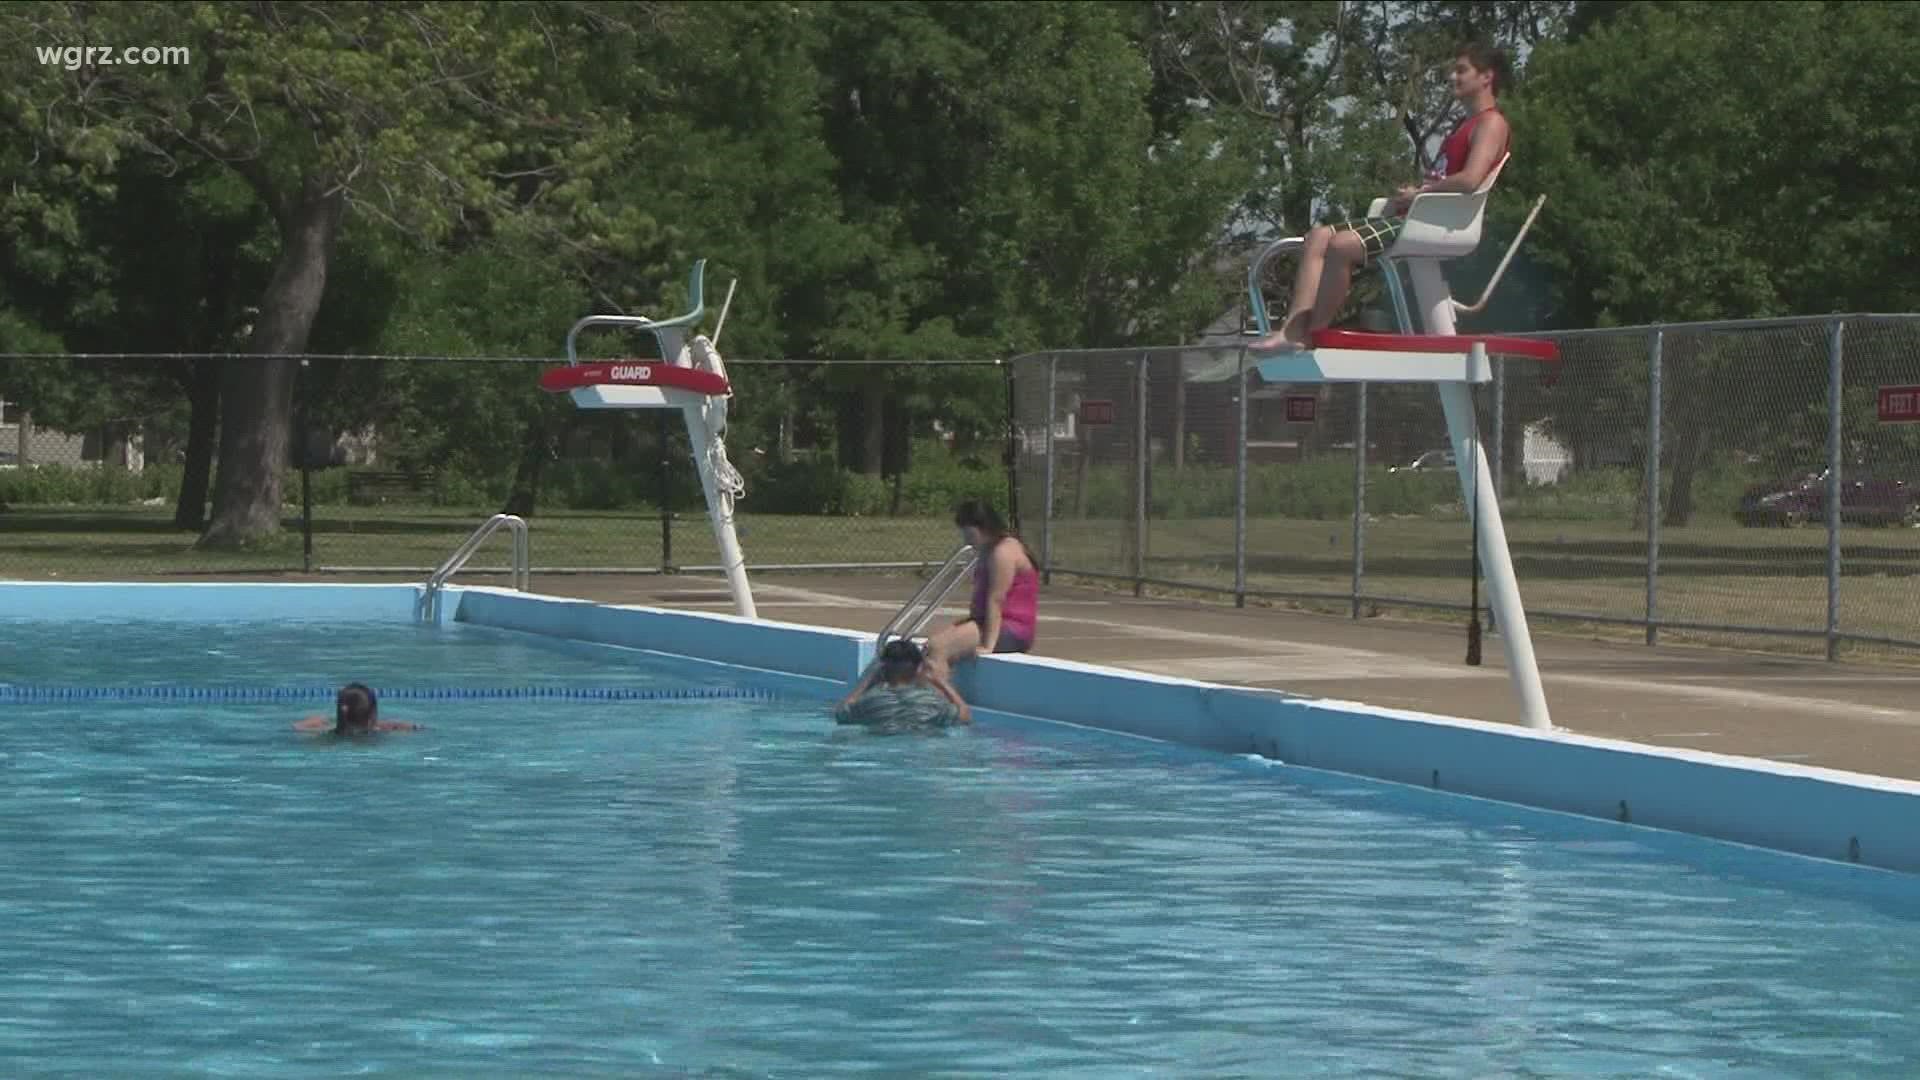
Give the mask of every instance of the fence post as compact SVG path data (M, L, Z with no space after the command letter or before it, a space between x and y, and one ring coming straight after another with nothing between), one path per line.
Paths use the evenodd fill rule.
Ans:
M1246 364L1247 352L1243 344L1238 353L1236 385L1237 434L1235 456L1234 553L1235 564L1234 587L1236 608L1244 608L1246 601L1247 513L1246 501L1248 465L1247 445L1249 412L1247 368Z
M1504 489L1505 363L1502 358L1493 358L1493 449L1491 467L1492 473L1491 478L1496 499L1502 497Z
M1045 424L1045 455L1044 504L1041 532L1042 583L1051 584L1052 550L1056 471L1055 420L1057 412L1057 354L1048 356Z
M656 410L656 426L658 451L657 470L658 499L661 521L661 539L662 545L661 570L664 574L673 572L670 480L669 430L668 425L670 409Z
M1144 596L1144 588L1148 502L1148 445L1149 427L1147 417L1148 377L1148 355L1143 352L1137 359L1135 441L1136 492L1135 505L1135 529L1133 558L1134 594L1136 598Z
M1002 369L1005 388L1005 439L1004 462L1006 471L1008 506L1007 522L1017 534L1020 530L1020 508L1018 474L1018 430L1015 377L1012 363L1001 359L998 363Z
M1366 464L1369 455L1368 425L1367 421L1368 383L1355 383L1356 395L1354 500L1352 571L1351 619L1361 618L1364 581Z
M311 471L311 456L312 444L307 398L308 391L306 375L310 361L303 356L296 371L296 398L298 403L297 432L295 445L299 448L302 498L303 573L313 573L313 549Z
M1663 414L1663 350L1664 330L1656 328L1651 337L1649 359L1649 425L1645 503L1647 542L1645 637L1647 646L1658 645L1658 567L1660 534L1661 422Z
M1829 338L1829 411L1828 470L1826 499L1828 536L1827 553L1827 605L1826 634L1827 658L1831 663L1839 660L1839 620L1841 496L1841 483L1843 432L1843 341L1844 321L1837 319L1831 324Z

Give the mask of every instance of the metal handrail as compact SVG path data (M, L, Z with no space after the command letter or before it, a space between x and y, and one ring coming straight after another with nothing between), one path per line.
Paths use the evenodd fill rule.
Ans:
M441 588L470 560L482 543L502 526L507 526L513 534L512 573L513 587L518 591L530 591L530 549L527 525L521 517L508 514L495 514L480 525L428 578L420 604L422 617L435 617L438 613L437 605Z
M1265 266L1271 259L1282 251L1291 248L1304 247L1305 237L1293 236L1275 240L1260 251L1249 265L1248 282L1251 311L1260 335L1270 333L1272 329L1261 286L1261 277Z
M974 546L964 544L949 557L938 571L930 577L906 604L898 611L877 636L876 648L883 648L891 636L911 638L919 634L932 619L947 596L966 573L973 569L978 556ZM925 603L925 608L902 634L900 630L916 607Z

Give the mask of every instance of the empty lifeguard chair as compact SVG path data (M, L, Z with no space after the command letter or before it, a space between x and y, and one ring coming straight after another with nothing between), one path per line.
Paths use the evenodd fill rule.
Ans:
M1438 387L1460 481L1482 563L1486 566L1490 600L1524 719L1532 728L1549 728L1550 719L1506 539L1497 497L1479 439L1470 387L1493 379L1489 357L1494 354L1557 364L1560 356L1554 343L1531 339L1457 334L1455 313L1479 310L1486 298L1469 307L1453 300L1440 263L1472 254L1479 244L1487 199L1509 157L1503 155L1476 190L1470 193L1424 193L1412 200L1400 235L1377 261L1387 283L1401 333L1383 334L1325 330L1313 333L1307 349L1257 360L1255 369L1267 383L1378 382L1434 382ZM1249 271L1250 305L1262 336L1272 329L1260 285L1265 264L1278 254L1304 245L1304 237L1290 237L1272 243L1256 257ZM1397 272L1403 263L1412 282L1423 332L1416 332ZM1524 235L1524 227L1486 289L1489 295ZM1379 199L1368 208L1370 217L1384 214L1387 200Z
M683 414L725 573L738 615L752 619L757 616L733 519L734 501L744 494L744 481L728 459L725 446L728 401L733 394L716 342L722 326L716 326L714 339L703 335L687 336L704 314L703 290L706 259L696 261L689 280L689 313L660 321L643 316L599 315L582 318L569 330L566 340L567 366L543 372L540 386L550 392L567 392L577 407L589 409L631 409L676 408ZM575 345L581 330L596 326L617 326L643 330L655 338L661 359L580 362Z

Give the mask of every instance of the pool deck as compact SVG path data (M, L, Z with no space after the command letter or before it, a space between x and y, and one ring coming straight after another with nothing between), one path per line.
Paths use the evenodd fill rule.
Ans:
M1699 648L1606 643L1534 630L1534 643L1555 728L1583 734L1920 781L1920 671ZM1482 667L1465 666L1465 622L1451 626L1378 618L1356 621L1344 617L1182 600L1144 599L1055 582L1042 590L1039 655L1203 681L1260 687L1496 722L1521 723L1499 636L1485 637ZM779 572L753 578L759 616L780 621L877 633L919 585L912 576ZM692 574L646 577L536 575L534 591L608 603L662 606L729 613L732 609L723 578Z

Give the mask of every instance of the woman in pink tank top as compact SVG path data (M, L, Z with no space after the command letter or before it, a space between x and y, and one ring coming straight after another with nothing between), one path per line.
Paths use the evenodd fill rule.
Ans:
M970 500L957 507L954 520L966 543L973 545L978 553L969 616L931 635L927 655L938 676L945 677L951 664L980 655L1030 651L1035 641L1039 579L1036 561L1023 542L1009 531L996 511L981 500Z

